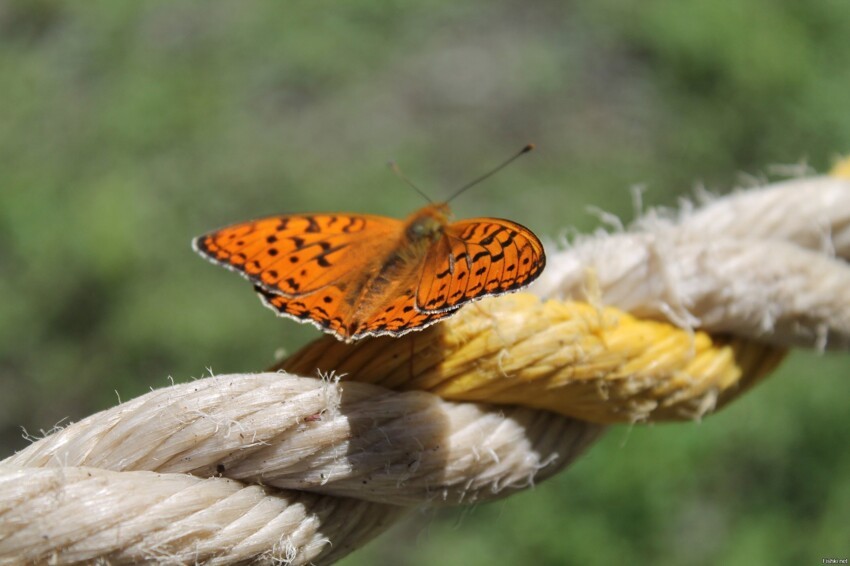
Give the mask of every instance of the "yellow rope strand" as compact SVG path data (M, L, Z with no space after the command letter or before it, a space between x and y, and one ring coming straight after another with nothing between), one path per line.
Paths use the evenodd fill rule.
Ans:
M850 157L844 157L834 164L830 171L830 175L834 177L845 178L850 179Z
M599 308L580 302L542 301L534 295L523 293L474 303L445 323L398 338L378 338L347 345L328 337L313 342L275 368L302 375L322 371L395 389L431 391L448 400L514 404L543 409L597 423L696 419L722 405L771 371L784 356L785 350L761 346L745 340L710 336L704 332L690 332L662 322L641 320L611 307Z

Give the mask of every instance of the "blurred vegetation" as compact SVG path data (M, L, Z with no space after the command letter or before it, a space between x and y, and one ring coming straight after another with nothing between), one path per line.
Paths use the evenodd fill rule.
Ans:
M0 0L0 347L0 439L4 456L25 445L20 426L33 433L86 415L157 387L208 373L262 370L281 347L290 351L317 334L314 328L274 318L240 279L199 259L188 247L191 237L223 224L277 212L344 210L403 216L422 204L421 198L390 175L383 164L393 158L437 200L531 140L541 149L452 203L459 216L506 215L554 239L572 227L586 232L599 224L588 204L631 218L630 185L645 185L645 204L672 206L698 182L718 192L768 175L770 165L808 163L822 172L850 143L850 3L840 0L589 1L355 2L145 2ZM850 428L846 412L850 389L848 356L795 353L776 376L723 412L699 424L617 427L569 471L533 490L503 502L419 517L347 559L346 564L603 564L813 563L850 552Z

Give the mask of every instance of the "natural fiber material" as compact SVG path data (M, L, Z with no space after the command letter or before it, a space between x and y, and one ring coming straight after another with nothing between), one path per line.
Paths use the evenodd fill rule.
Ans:
M269 373L219 376L157 390L64 428L0 463L0 467L86 466L118 471L145 470L166 473L189 473L203 477L224 476L246 482L402 505L475 503L501 497L550 476L573 460L597 435L601 427L528 409L495 409L484 405L452 403L423 392L395 393L369 384L353 383L340 384L314 379Z
M285 363L309 376L326 367L325 377L350 375L396 388L420 387L458 398L551 408L587 419L580 421L538 409L448 402L426 392L393 392L375 385L272 374L221 376L158 390L56 432L0 464L0 563L107 561L116 562L167 561L175 563L330 563L387 528L412 506L485 501L521 489L565 467L603 432L598 423L697 418L730 400L776 365L788 344L848 349L847 259L850 254L850 182L830 177L789 182L720 199L695 212L647 215L633 232L579 239L571 249L549 256L549 269L535 292L557 300L544 302L525 294L472 304L450 322L400 340L378 339L348 347L320 340Z
M579 238L568 250L549 254L547 270L532 290L541 296L614 305L640 317L671 321L678 326L744 337L779 346L811 347L845 350L850 346L850 241L850 181L825 177L790 181L718 199L696 212L683 211L671 219L674 214L649 213L632 232Z
M445 323L419 333L392 339L378 339L347 346L331 338L321 338L278 366L285 371L302 374L333 369L345 378L402 390L419 389L433 392L446 399L514 404L545 409L591 422L604 423L697 419L722 404L776 367L785 351L755 345L744 340L714 338L703 332L690 333L667 323L640 320L614 308L595 308L583 303L541 302L537 297L524 293L477 303Z
M830 176L837 177L846 179L850 179L850 157L844 157L835 164L830 172Z
M102 469L65 466L41 468L0 469L0 564L67 564L94 561L105 563L231 564L245 562L275 564L306 564L315 561L332 563L395 523L405 509L344 498L325 497L305 493L276 491L221 478L201 478L179 473L163 474L141 471L114 472Z
M268 563L330 563L383 531L414 506L470 503L502 497L548 477L573 461L603 431L602 427L531 409L498 409L471 403L455 404L423 392L395 393L367 384L344 384L277 374L219 376L157 390L64 428L0 463L0 563L22 559L68 563L99 558L120 562L166 559L174 563L258 561Z

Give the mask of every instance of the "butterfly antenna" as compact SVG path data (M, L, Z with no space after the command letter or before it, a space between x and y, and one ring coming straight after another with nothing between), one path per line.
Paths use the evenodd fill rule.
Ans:
M432 203L433 201L420 189L408 178L403 174L399 167L394 161L388 162L388 166L395 175L412 188L426 200L427 202Z
M501 170L523 155L535 149L535 144L532 143L525 146L517 153L493 169L470 182L466 184L457 190L444 202L448 203L465 191L483 181L494 175Z

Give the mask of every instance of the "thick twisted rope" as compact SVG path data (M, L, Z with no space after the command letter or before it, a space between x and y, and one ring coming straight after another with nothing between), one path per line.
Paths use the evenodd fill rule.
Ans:
M549 264L534 292L542 296L584 300L618 307L640 317L669 320L685 328L701 328L713 333L728 333L782 346L824 347L845 350L850 346L850 276L846 262L850 254L850 177L833 176L793 180L716 199L697 211L686 205L681 212L662 215L655 211L642 219L634 232L611 235L603 234L582 238L571 248L550 257Z
M160 389L71 425L0 463L0 559L40 562L57 555L62 563L103 558L123 562L153 559L178 562L262 560L298 563L334 561L390 526L413 505L486 501L518 490L563 468L595 438L601 427L529 409L492 410L480 405L450 403L424 392L395 393L367 384L346 384L269 373L220 376Z
M596 306L566 302L543 302L521 295L475 304L448 322L399 340L361 342L354 349L321 339L284 364L310 376L321 366L347 377L405 388L415 384L454 399L486 399L490 404L446 401L426 392L391 392L375 385L272 374L220 376L158 390L67 427L0 463L0 562L70 562L99 559L122 561L327 563L341 557L385 529L413 505L453 504L497 498L545 478L567 465L603 431L602 422L695 418L734 397L764 374L780 359L783 349L763 343L847 348L848 301L837 291L849 279L847 264L850 182L827 178L792 182L719 200L685 218L645 221L642 232L587 239L555 257L537 291L547 296L581 298ZM717 246L735 230L707 216L713 208L721 219L733 212L754 230L736 235L740 250L759 245L763 253L723 263L737 246ZM826 270L808 271L809 260L783 262L789 253L807 253ZM781 286L781 279L792 279L797 290L820 289L804 301ZM809 193L804 203L783 204L798 193L793 183L803 183ZM641 320L601 304L617 304L652 320ZM597 255L608 240L626 242L612 247L608 259ZM786 216L800 222L797 228L768 219ZM684 331L661 321L666 317L686 325ZM559 413L514 407L524 403ZM766 280L745 271L773 273ZM748 207L770 205L771 214ZM747 282L730 290L728 282Z
M484 301L460 314L455 323L398 339L380 339L347 347L332 339L319 339L279 366L283 371L299 374L310 372L309 368L340 371L349 379L373 383L395 389L429 390L446 399L520 405L544 409L600 424L644 421L693 420L721 405L772 370L784 355L784 350L761 346L746 340L713 337L703 332L691 333L666 323L640 320L615 308L595 308L587 304L556 301L543 302L531 293Z
M500 497L557 472L595 436L595 426L516 406L497 411L478 404L452 403L423 392L398 393L368 384L331 382L272 373L219 376L160 389L74 424L34 444L3 462L8 467L82 466L115 470L145 470L166 473L190 473L200 477L220 476L282 489L296 489L399 505L471 503Z

